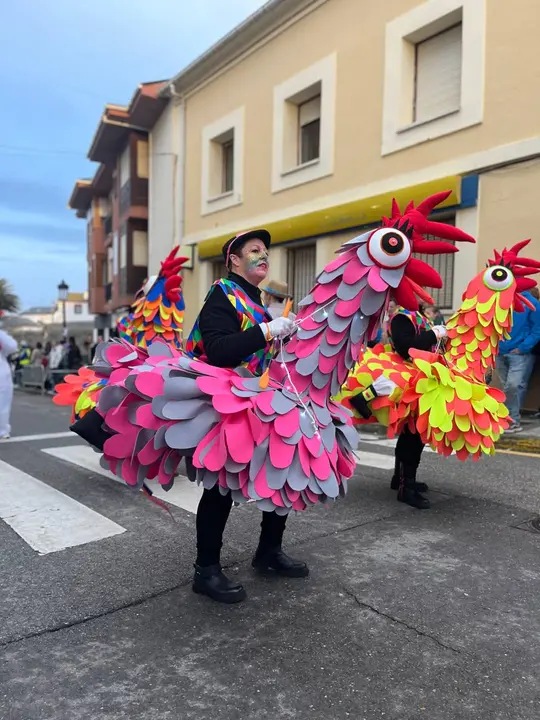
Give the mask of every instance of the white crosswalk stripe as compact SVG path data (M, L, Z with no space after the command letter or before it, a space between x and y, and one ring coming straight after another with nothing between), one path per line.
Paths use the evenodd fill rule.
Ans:
M183 509L191 513L196 513L198 503L203 489L182 475L177 477L173 486L170 491L164 491L156 480L150 480L146 483L154 496L170 504ZM77 445L41 449L42 452L91 472L101 474L118 482L125 486L123 480L101 467L98 454L88 445Z
M42 555L59 551L64 549L117 535L126 532L124 528L61 492L5 462L0 460L0 517L31 547Z
M156 480L150 480L146 483L156 497L170 504L183 509L191 513L195 513L202 493L202 488L194 483L190 482L185 476L179 475L170 491L164 491ZM99 460L99 455L86 445L73 445L42 449L42 452L91 472L108 477L124 485L126 484L118 477L101 467ZM372 467L385 470L391 470L394 466L393 456L365 451L357 452L356 462L358 466L367 467ZM391 443L396 441L385 441Z
M0 519L10 526L26 543L40 555L44 555L80 545L101 540L125 533L126 529L104 516L36 478L0 459ZM98 454L87 445L68 443L62 446L39 448L48 456L63 463L67 463L91 474L99 474L125 486L124 482L100 466ZM203 489L180 474L170 492L165 492L156 481L148 481L148 485L156 497L191 514L195 514ZM380 448L394 449L396 442L368 433L360 435L361 445L356 457L358 467L391 471L394 466L394 454L376 451ZM42 440L72 437L72 434L54 433L31 438ZM126 492L133 492L126 487Z

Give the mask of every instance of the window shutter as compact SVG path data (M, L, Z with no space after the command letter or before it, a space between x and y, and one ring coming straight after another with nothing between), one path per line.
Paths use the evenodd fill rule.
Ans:
M316 249L315 245L311 245L288 250L288 275L287 279L289 290L294 296L294 304L295 310L302 299L308 295L314 284L316 271Z
M416 80L415 87L414 122L426 121L459 110L461 102L462 42L462 25L460 24L443 32L416 45Z
M320 119L321 113L321 96L319 95L300 105L299 106L299 120L300 128L310 123Z

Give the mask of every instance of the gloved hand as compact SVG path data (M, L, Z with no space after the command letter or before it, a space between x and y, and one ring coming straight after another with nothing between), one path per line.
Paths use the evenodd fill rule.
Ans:
M437 325L439 326L434 326L431 328L438 340L447 337L448 333L446 327L443 325Z
M291 334L294 327L294 323L292 319L283 317L278 317L268 323L261 323L260 326L263 333L268 340L275 338L284 338Z
M393 381L382 375L373 382L372 386L377 396L387 396L391 395L394 390L397 386Z
M350 405L365 419L369 419L372 413L368 403L378 397L391 395L393 391L397 386L393 381L381 375L381 376L374 381L373 384L349 399Z

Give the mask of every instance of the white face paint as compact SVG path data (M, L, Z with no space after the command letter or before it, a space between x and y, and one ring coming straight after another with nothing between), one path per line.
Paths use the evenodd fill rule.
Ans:
M231 258L232 270L246 279L253 284L257 286L266 278L269 270L269 256L267 248L261 240L257 239L253 239L246 242L244 246L239 250L240 255L231 254Z

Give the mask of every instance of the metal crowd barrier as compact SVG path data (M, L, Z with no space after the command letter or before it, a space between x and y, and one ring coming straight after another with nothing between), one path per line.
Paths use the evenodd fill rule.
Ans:
M41 366L25 366L19 370L19 384L22 389L30 389L39 390L41 394L45 393L48 387L52 390L56 384L62 381L66 375L78 372L75 370L58 369L51 370Z

